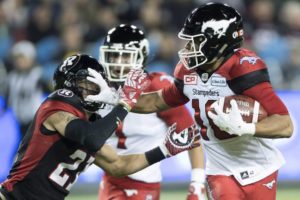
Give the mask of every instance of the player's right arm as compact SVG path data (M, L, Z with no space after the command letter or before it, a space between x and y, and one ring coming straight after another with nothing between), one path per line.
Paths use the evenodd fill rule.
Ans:
M90 122L84 119L79 118L73 114L65 111L58 111L48 117L43 123L45 127L49 130L56 131L63 136L69 139L79 143L86 147L89 151L94 152L98 151L102 147L105 142L111 135L117 127L118 123L124 119L128 112L122 105L117 105L108 115L103 118L93 121L95 122Z
M159 112L170 108L172 107L167 104L162 96L162 90L159 90L157 91L146 93L141 94L136 105L135 106L132 110L132 112L141 113L148 113Z
M63 136L65 136L65 131L66 127L72 120L79 119L79 118L71 113L63 111L59 111L53 114L44 121L44 123L43 123L46 128L52 131L56 131L62 135Z
M136 105L135 106L132 110L132 112L141 113L147 113L158 112L166 110L172 107L177 107L181 105L183 105L189 101L189 100L185 95L183 92L183 88L184 84L183 80L184 74L188 73L184 67L181 63L178 63L178 64L175 69L174 75L175 79L173 83L168 86L163 88L163 89L157 91L146 93L141 94Z
M136 105L135 106L132 110L133 112L140 113L147 113L158 112L166 110L173 107L177 107L181 105L183 105L189 101L189 99L183 94L181 85L183 84L181 80L174 80L176 81L169 86L157 91L146 93L141 94Z

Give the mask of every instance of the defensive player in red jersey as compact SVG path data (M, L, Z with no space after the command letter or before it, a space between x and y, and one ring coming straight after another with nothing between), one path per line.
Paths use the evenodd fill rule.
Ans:
M182 29L179 33L179 38L187 42L185 47L179 51L180 61L175 69L174 75L176 79L172 85L158 91L142 95L134 110L145 113L155 112L182 105L190 100L195 111L195 118L201 130L203 148L206 155L206 165L205 170L207 177L209 199L226 200L240 199L255 200L276 200L276 193L278 169L284 164L284 159L278 149L274 147L271 139L280 138L287 138L291 136L293 131L293 124L286 107L273 90L265 63L253 51L242 48L243 34L243 21L239 13L233 8L225 4L215 3L208 3L193 10L188 16ZM236 101L232 101L232 111L224 114L220 108L216 106L217 114L207 113L207 108L213 102L221 97L228 96L235 94L246 95L260 102L267 112L269 116L255 124L244 122L237 108Z
M179 107L162 112L150 114L146 114L128 113L123 122L119 126L116 131L109 139L107 143L113 147L118 153L123 155L143 152L151 149L161 142L165 135L168 126L176 123L176 131L179 132L188 127L192 126L194 122L192 117L185 106L179 106ZM140 29L132 25L122 24L111 29L106 36L104 40L104 44L99 49L100 54L99 61L103 65L110 85L117 89L123 85L130 70L133 69L144 69L146 64L149 53L149 43L144 34ZM126 199L131 200L148 199L155 200L159 200L160 194L160 182L162 178L159 162L157 164L129 176L118 178L105 174L102 178L99 189L99 199L104 200L122 200ZM199 147L189 151L192 167L192 182L190 187L194 188L189 196L198 196L198 200L205 200L204 193L205 192L204 183L205 177L203 169L203 157L202 148ZM147 92L155 91L171 85L173 78L164 73L158 72L148 74L152 84L144 91ZM107 109L102 109L100 114L104 114L112 109L108 107Z
M85 100L90 96L101 94L110 99L110 90L102 76L104 70L97 60L86 55L74 55L66 59L56 70L54 75L55 91L42 103L37 112L34 120L21 143L13 166L7 178L0 186L0 200L36 200L65 199L79 174L90 166L93 162L113 175L124 175L133 173L159 161L194 146L197 138L197 130L194 125L177 134L174 125L170 127L163 145L152 149L143 154L120 156L109 146L104 144L127 114L140 94L149 84L149 80L143 70L135 70L131 71L120 93L118 104L110 113L103 118L99 118L95 113L102 105L96 102Z

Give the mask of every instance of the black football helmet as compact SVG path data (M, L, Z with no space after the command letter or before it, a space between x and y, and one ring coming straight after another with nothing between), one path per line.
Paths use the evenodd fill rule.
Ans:
M181 61L187 69L191 69L203 66L214 62L220 58L229 54L241 46L243 39L243 24L241 15L233 8L225 4L219 3L207 3L193 10L186 19L183 27L178 36L179 38L187 41L186 47L178 52Z
M106 36L103 44L99 49L99 62L104 66L107 76L108 80L111 82L124 82L128 73L132 68L139 69L144 67L149 53L149 43L144 34L140 29L133 25L122 24L111 29Z
M100 92L100 88L95 84L87 80L88 72L87 68L91 68L100 73L105 80L105 75L103 67L99 64L97 60L93 58L88 55L80 54L76 54L78 55L73 55L65 59L57 68L54 73L53 82L54 88L55 90L62 89L68 89L72 91L76 95L80 98L83 108L90 112L94 112L103 106L104 104L100 103L85 101L84 99L84 95L95 95ZM93 85L92 90L89 85Z

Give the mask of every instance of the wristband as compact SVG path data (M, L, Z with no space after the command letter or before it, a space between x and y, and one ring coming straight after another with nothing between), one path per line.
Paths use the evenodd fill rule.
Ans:
M155 148L150 150L146 152L145 151L145 156L149 164L150 165L151 165L160 161L166 158L166 157L163 153L159 147L157 147Z
M191 182L196 182L205 183L205 174L204 169L200 168L194 168L193 170L192 168L191 177Z
M249 135L254 135L256 130L256 125L253 123L248 123L245 125L245 129L246 133L251 134Z

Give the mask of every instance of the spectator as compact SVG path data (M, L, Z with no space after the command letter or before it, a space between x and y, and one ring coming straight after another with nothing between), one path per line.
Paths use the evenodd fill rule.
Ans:
M4 96L5 92L6 84L5 77L6 79L7 73L6 68L1 60L0 61L0 98Z
M7 105L11 107L14 112L19 123L22 135L24 135L29 125L32 120L37 109L42 101L43 93L42 81L41 80L42 71L41 67L37 65L35 61L36 57L36 52L35 48L31 42L27 41L20 41L13 46L12 51L12 61L14 69L8 74L7 81L7 93L6 97L7 101Z

